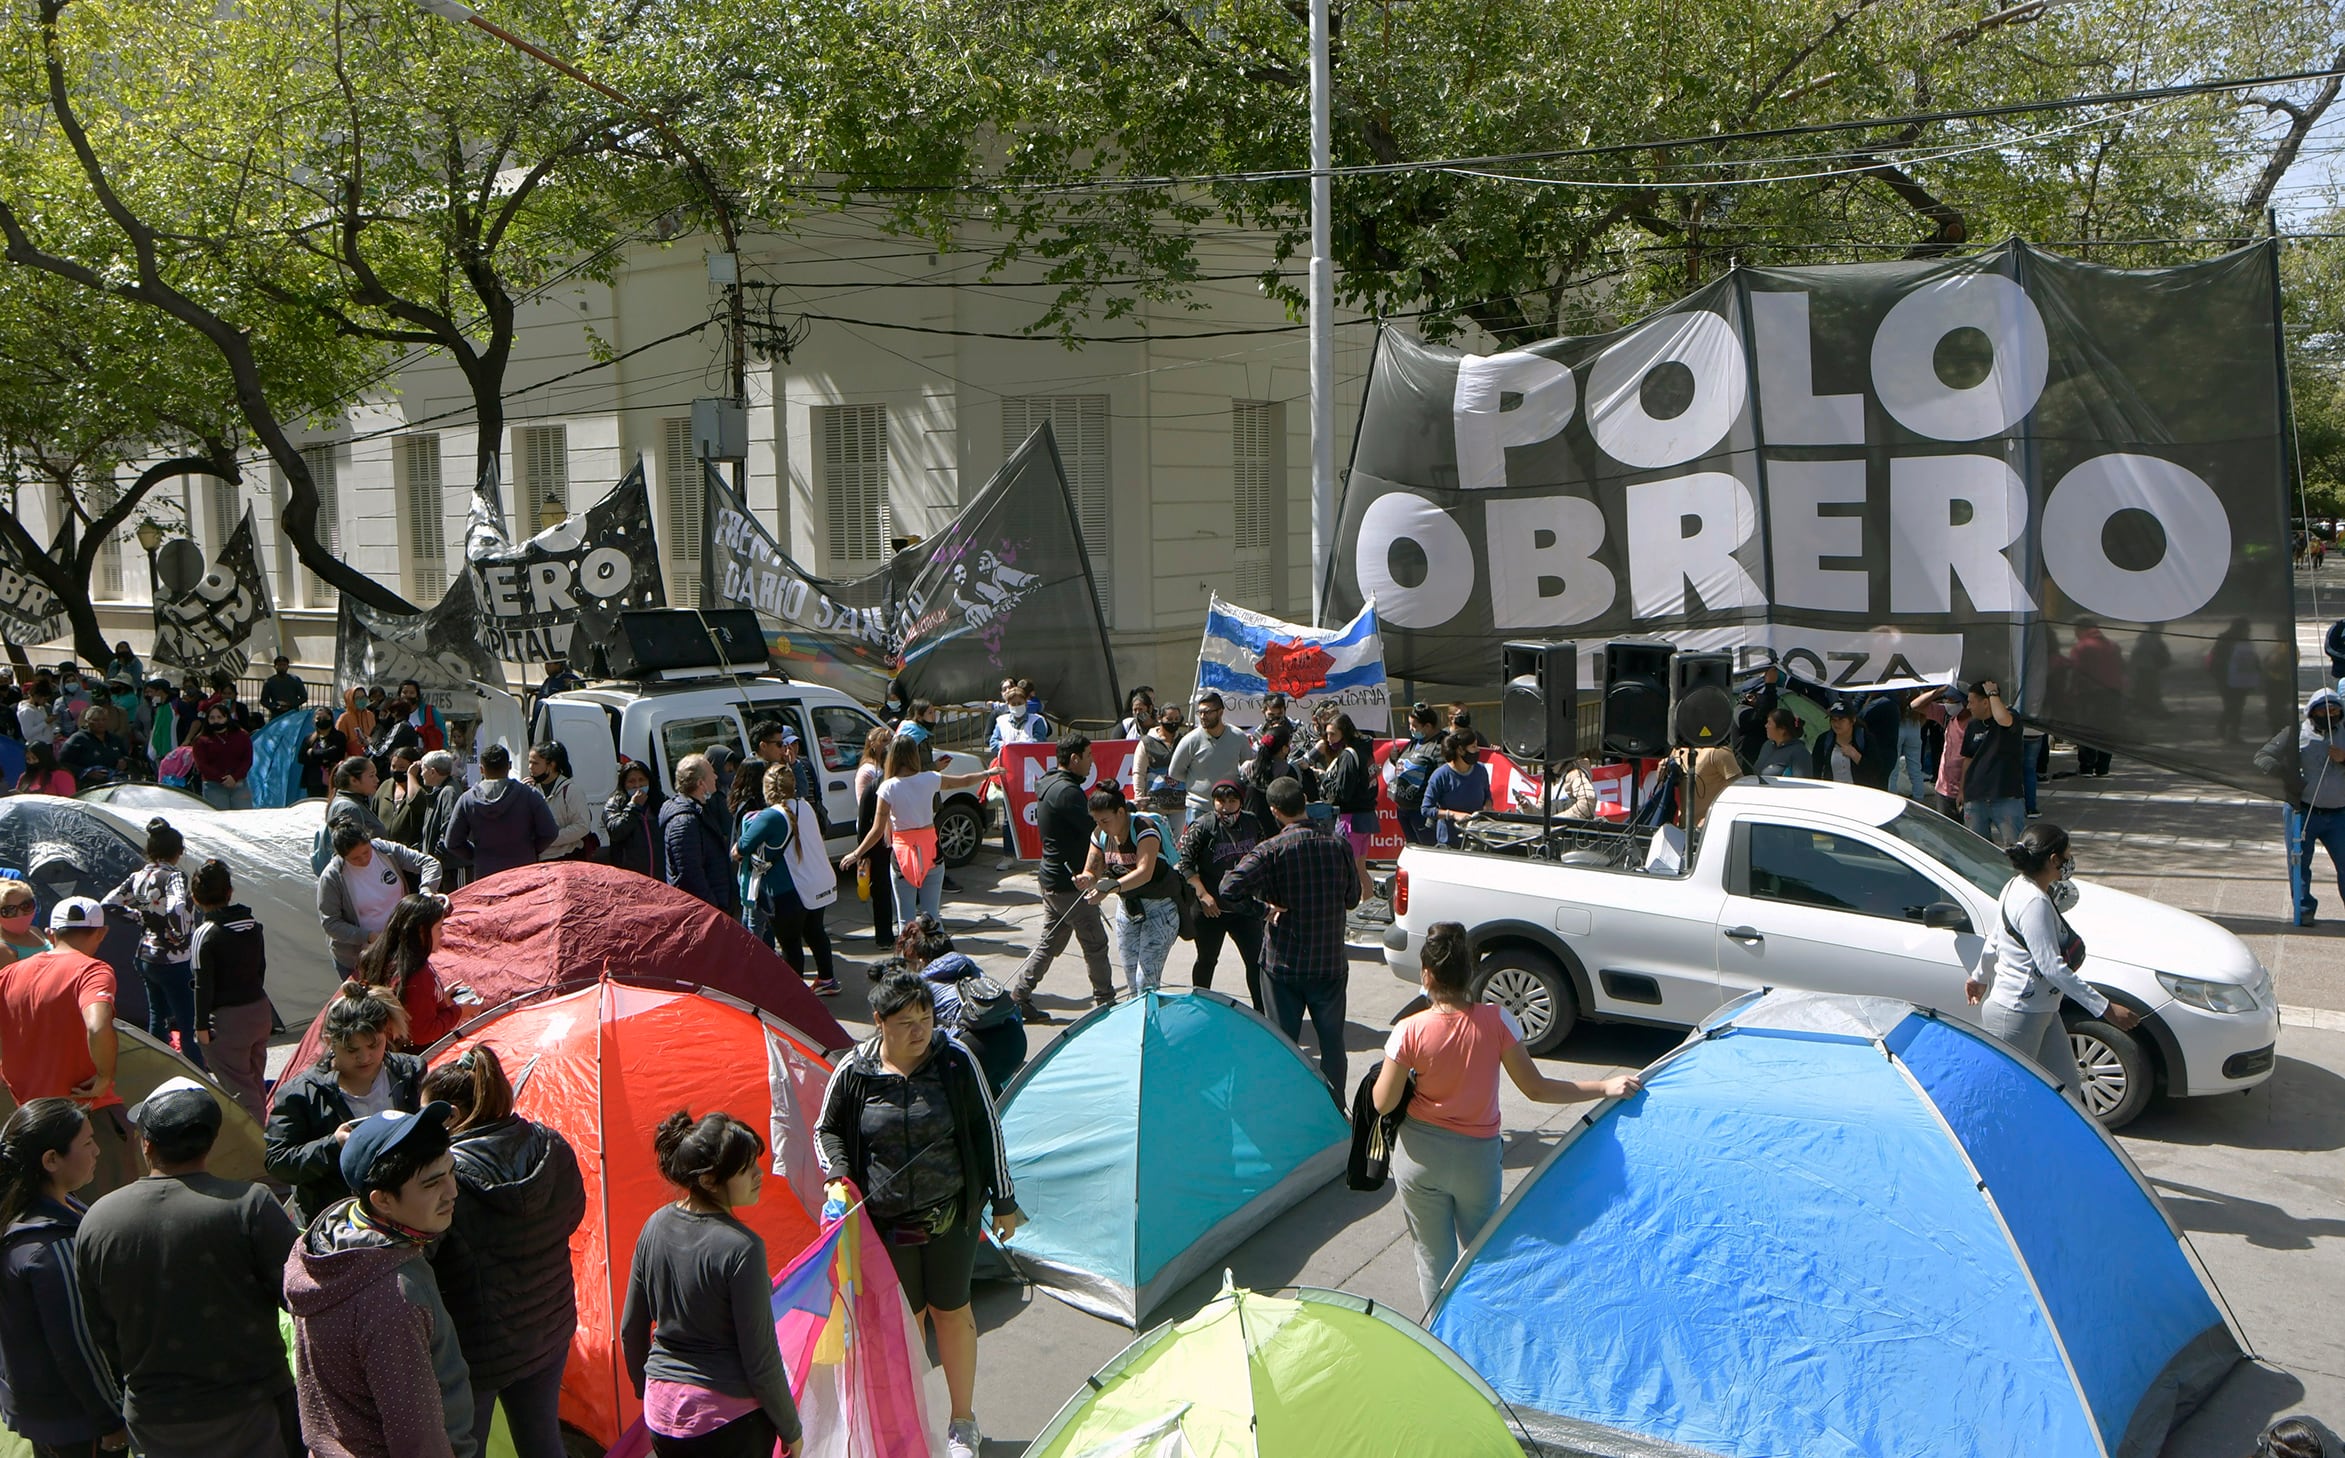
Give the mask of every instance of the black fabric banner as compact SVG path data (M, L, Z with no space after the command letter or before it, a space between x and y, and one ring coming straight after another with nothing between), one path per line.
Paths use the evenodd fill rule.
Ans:
M243 646L262 622L272 618L270 595L257 547L257 530L250 505L220 551L211 570L186 593L175 599L154 605L155 641L153 656L158 662L207 678L217 671L242 676L251 664L250 656Z
M2085 742L2238 786L2269 791L2240 747L2294 720L2296 703L2286 438L2275 257L2267 245L2172 269L2116 271L2013 244L1968 259L1739 271L1626 330L1474 359L1387 332L1372 371L1323 598L1323 621L1343 621L1374 595L1391 675L1446 685L1495 685L1500 643L1515 638L1579 640L1584 679L1598 674L1606 638L1657 635L1690 650L1732 650L1739 671L1772 660L1842 693L1899 678L1998 677L2032 720Z
M897 554L879 571L847 583L821 579L794 563L722 479L709 471L704 530L704 601L710 606L753 607L767 619L769 647L784 670L878 703L890 677L900 675L909 694L942 703L992 700L1005 672L1033 678L1053 715L1107 721L1122 712L1114 667L1077 517L1053 436L1046 423L1025 440L947 528Z
M472 572L458 573L439 603L417 614L382 613L343 596L338 626L335 681L339 686L374 685L394 686L412 677L424 690L431 703L444 710L465 706L467 715L477 712L477 694L470 686L475 680L500 689L505 686L504 666L488 648L474 595Z
M21 647L35 646L70 636L71 621L52 591L24 566L12 541L0 539L0 638Z
M589 638L606 635L621 610L665 607L665 594L643 464L640 460L604 500L515 546L506 543L501 528L482 514L481 490L494 492L493 480L476 492L473 520L467 539L467 576L473 580L489 651L504 659L529 663L569 658L572 638L583 625Z

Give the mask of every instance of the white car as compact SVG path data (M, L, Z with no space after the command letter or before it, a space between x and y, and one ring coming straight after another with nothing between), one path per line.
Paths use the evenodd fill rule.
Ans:
M1515 1012L1535 1053L1557 1048L1579 1017L1690 1027L1733 998L1765 986L1891 996L1975 1022L1963 984L1988 963L1999 895L2014 872L1995 846L1945 817L1885 792L1818 781L1744 779L1722 792L1679 871L1647 871L1645 836L1575 824L1559 860L1531 859L1536 817L1490 820L1484 850L1407 847L1394 880L1395 923L1384 934L1388 966L1413 984L1426 928L1437 921L1463 922L1477 954L1480 995ZM2154 1095L2185 1097L2246 1090L2272 1073L2279 1009L2269 973L2239 938L2199 916L2083 880L2068 920L2087 945L2083 976L2142 1017L2133 1033L2066 1008L2088 1106L2111 1128L2132 1119Z
M619 755L646 765L661 788L673 784L674 763L719 741L748 754L748 731L761 721L776 718L796 730L807 747L833 833L829 845L840 852L852 846L858 814L852 781L866 735L882 721L849 696L827 686L715 668L678 672L650 681L597 682L538 701L523 740L518 701L491 691L482 731L485 741L503 739L513 746L555 740L568 750L579 795L597 809L616 788ZM935 817L939 852L947 866L962 866L979 854L988 833L988 806L974 789L947 791ZM946 773L968 773L983 767L975 756L938 751L935 768Z

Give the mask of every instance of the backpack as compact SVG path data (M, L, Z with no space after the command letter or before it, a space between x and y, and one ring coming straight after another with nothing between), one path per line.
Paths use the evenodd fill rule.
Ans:
M1376 780L1359 748L1347 745L1321 775L1322 790L1337 812L1346 815L1374 813L1377 809Z
M1439 745L1427 742L1410 745L1396 757L1397 772L1392 778L1390 792L1397 807L1412 814L1420 810L1431 775L1442 761Z

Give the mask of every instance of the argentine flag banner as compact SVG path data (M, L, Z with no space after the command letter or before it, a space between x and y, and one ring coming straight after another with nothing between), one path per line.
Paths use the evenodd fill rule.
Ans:
M1224 699L1226 722L1249 731L1260 727L1265 694L1285 693L1289 718L1306 724L1318 703L1334 703L1350 714L1363 732L1378 735L1388 732L1389 695L1374 600L1367 601L1356 616L1341 627L1317 629L1289 623L1225 602L1216 595L1211 601L1199 659L1196 692L1217 691Z

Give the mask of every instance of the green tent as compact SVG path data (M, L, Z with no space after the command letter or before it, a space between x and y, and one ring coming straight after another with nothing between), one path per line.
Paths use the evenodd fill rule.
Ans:
M1308 1288L1277 1297L1234 1289L1226 1275L1222 1294L1187 1321L1160 1325L1134 1342L1089 1381L1028 1447L1029 1458L1346 1458L1369 1453L1439 1453L1445 1458L1520 1458L1523 1449L1500 1414L1497 1396L1443 1345L1414 1323L1379 1304L1341 1292Z

